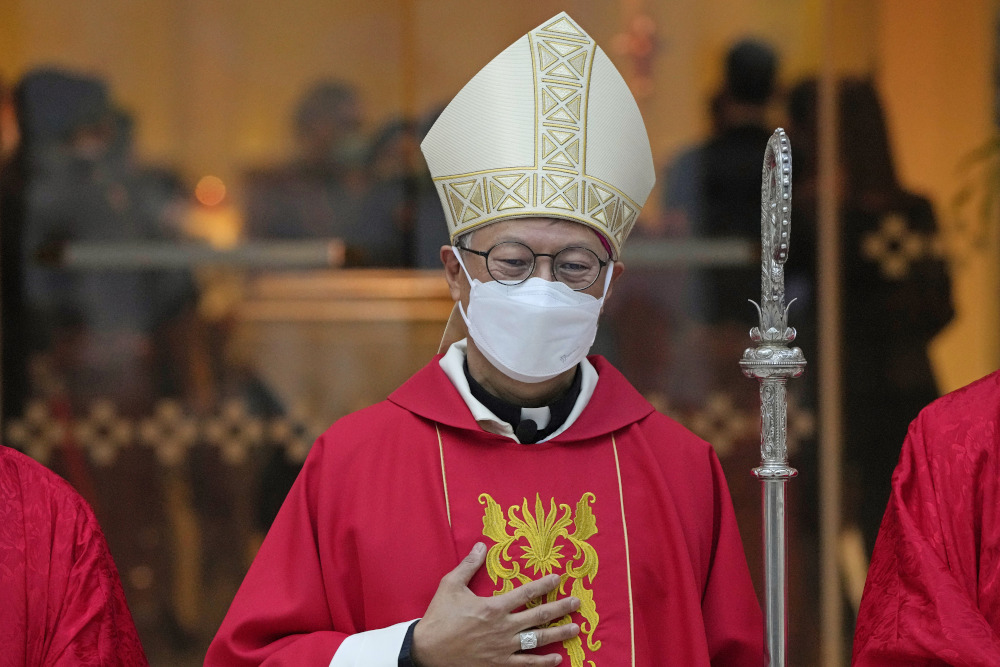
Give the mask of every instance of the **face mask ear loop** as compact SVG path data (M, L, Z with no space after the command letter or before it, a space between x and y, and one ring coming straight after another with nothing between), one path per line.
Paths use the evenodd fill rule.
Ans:
M465 266L460 252L460 248L456 246L450 246L457 260L471 285L472 279Z
M451 248L459 264L466 276L471 288L473 281L465 266L461 256L460 249L456 246L452 245ZM460 313L468 328L470 325L469 318L462 305L461 301L460 299L457 303Z
M607 266L607 271L601 299L602 300L606 297L607 293L610 283L613 271L614 264L614 260L609 260Z

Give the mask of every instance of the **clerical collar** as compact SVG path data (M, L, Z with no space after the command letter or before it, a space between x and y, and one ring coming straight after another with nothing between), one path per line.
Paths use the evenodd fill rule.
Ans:
M486 390L472 377L466 360L463 365L463 370L473 397L498 417L512 426L519 441L524 444L535 444L554 432L563 425L572 411L580 394L582 385L582 373L577 365L571 385L565 394L549 405L538 408L522 408L493 395ZM546 410L548 419L546 424Z

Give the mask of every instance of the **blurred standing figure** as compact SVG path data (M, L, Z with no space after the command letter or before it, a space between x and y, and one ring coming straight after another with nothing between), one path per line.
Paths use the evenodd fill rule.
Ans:
M301 239L340 237L348 244L348 264L363 265L378 260L366 245L362 211L367 184L365 169L367 142L362 132L363 119L361 103L354 88L342 81L320 82L307 92L295 111L294 120L297 154L289 163L276 167L250 171L246 177L246 228L248 237L262 239Z
M756 401L754 387L744 383L736 363L747 343L746 325L755 315L746 300L760 283L758 267L694 269L675 267L663 268L638 268L630 271L619 284L619 298L610 305L610 324L621 369L643 394L681 411L699 410L713 388L738 387L736 400ZM762 156L771 133L765 120L773 94L778 60L770 46L751 40L742 40L730 47L725 56L723 84L710 103L711 137L679 152L663 171L664 212L659 225L637 224L635 235L667 240L688 238L719 239L735 237L759 245Z
M419 152L419 144L430 126L430 122L398 118L388 121L375 134L368 155L368 172L371 178L364 206L365 236L356 240L366 248L368 265L434 268L440 265L439 248L447 239L443 225L444 220L434 183Z
M66 266L62 261L66 244L168 241L176 237L177 217L186 204L181 180L170 171L140 165L132 148L132 119L116 107L103 81L72 71L48 68L30 72L17 84L16 107L21 141L15 161L17 178L4 205L4 231L13 230L17 245L5 237L2 261L6 280L11 257L22 275L11 287L20 311L13 340L4 340L5 358L13 349L21 368L4 368L4 393L12 389L7 379L23 380L5 398L8 419L31 405L42 406L62 431L50 462L98 511L118 562L124 572L150 571L149 584L127 579L133 611L144 629L157 624L168 612L170 580L169 519L152 448L121 447L111 464L96 457L93 445L129 439L101 426L87 439L84 425L122 416L122 424L149 415L158 397L182 395L190 368L186 332L190 320L193 288L187 271ZM72 664L93 664L69 659ZM12 207L16 215L5 218Z
M369 148L367 169L371 182L366 194L363 215L367 227L373 225L368 240L370 246L379 248L373 255L374 263L382 265L410 266L413 262L416 208L419 184L419 143L414 122L408 119L399 118L388 121L378 129Z
M890 481L908 425L923 407L939 396L927 351L928 342L953 318L949 273L937 249L935 216L930 201L905 189L897 179L884 114L871 81L848 79L839 83L839 156L837 183L841 233L845 401L845 460L849 481L848 498L863 533L869 555L889 496ZM817 102L817 82L805 81L794 88L789 99L790 137L795 147L795 198L793 230L801 241L795 246L804 250L788 262L815 277ZM815 298L808 294L799 295L809 321L815 321Z
M724 88L711 100L712 135L704 142L680 154L666 170L665 209L669 224L686 228L692 236L712 239L739 238L759 243L762 156L772 130L767 121L768 110L774 94L778 61L773 49L763 42L747 39L734 44L726 54ZM746 341L746 324L753 314L746 301L748 290L759 284L759 270L755 265L744 268L711 269L701 272L694 306L699 316L712 325L736 325L740 334L736 357L726 357L727 362L738 357Z
M18 86L18 114L21 125L22 219L9 224L20 225L20 261L23 267L23 296L30 323L21 327L33 349L31 393L38 397L54 391L41 388L43 376L55 376L74 408L82 409L97 397L111 398L122 413L138 414L149 408L162 385L162 378L172 372L155 366L154 339L189 302L190 284L186 273L153 271L73 270L59 265L63 246L69 242L113 242L162 240L174 237L170 214L183 198L182 184L170 172L138 166L132 153L131 119L114 106L105 84L97 79L55 69L43 69L27 74Z

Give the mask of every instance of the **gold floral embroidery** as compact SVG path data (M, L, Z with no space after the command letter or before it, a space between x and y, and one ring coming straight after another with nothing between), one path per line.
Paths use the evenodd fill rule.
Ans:
M501 595L514 589L514 581L523 584L557 571L561 578L559 587L548 594L547 598L534 600L527 606L532 607L567 595L567 590L582 601L578 612L583 618L580 635L564 642L572 667L583 667L586 656L583 640L585 636L587 651L595 652L602 646L593 636L600 621L591 586L598 569L598 554L587 541L597 533L596 519L590 507L597 497L587 491L576 505L575 517L568 503L557 506L555 499L551 497L547 513L540 496L536 495L533 515L525 498L521 506L514 505L509 508L506 518L500 505L487 493L479 495L479 502L484 505L483 534L495 543L488 551L486 561L487 571L493 583L500 586L493 595ZM550 623L549 627L570 623L571 616L567 615ZM517 543L521 550L521 555L511 555L510 550ZM593 660L586 660L589 665L594 666Z

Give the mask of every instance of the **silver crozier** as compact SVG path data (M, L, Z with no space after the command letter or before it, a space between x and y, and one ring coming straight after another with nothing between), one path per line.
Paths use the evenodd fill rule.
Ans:
M796 330L787 325L787 307L784 301L784 266L789 250L791 201L791 152L787 135L779 127L768 141L763 162L761 217L761 299L758 305L759 325L751 330L750 335L755 345L744 352L740 365L744 374L759 381L761 408L761 449L762 465L752 471L762 483L763 501L763 529L765 580L765 634L770 666L784 667L786 661L787 599L786 576L785 482L798 473L787 464L787 423L786 380L802 375L806 361L800 349L789 345L795 338Z

